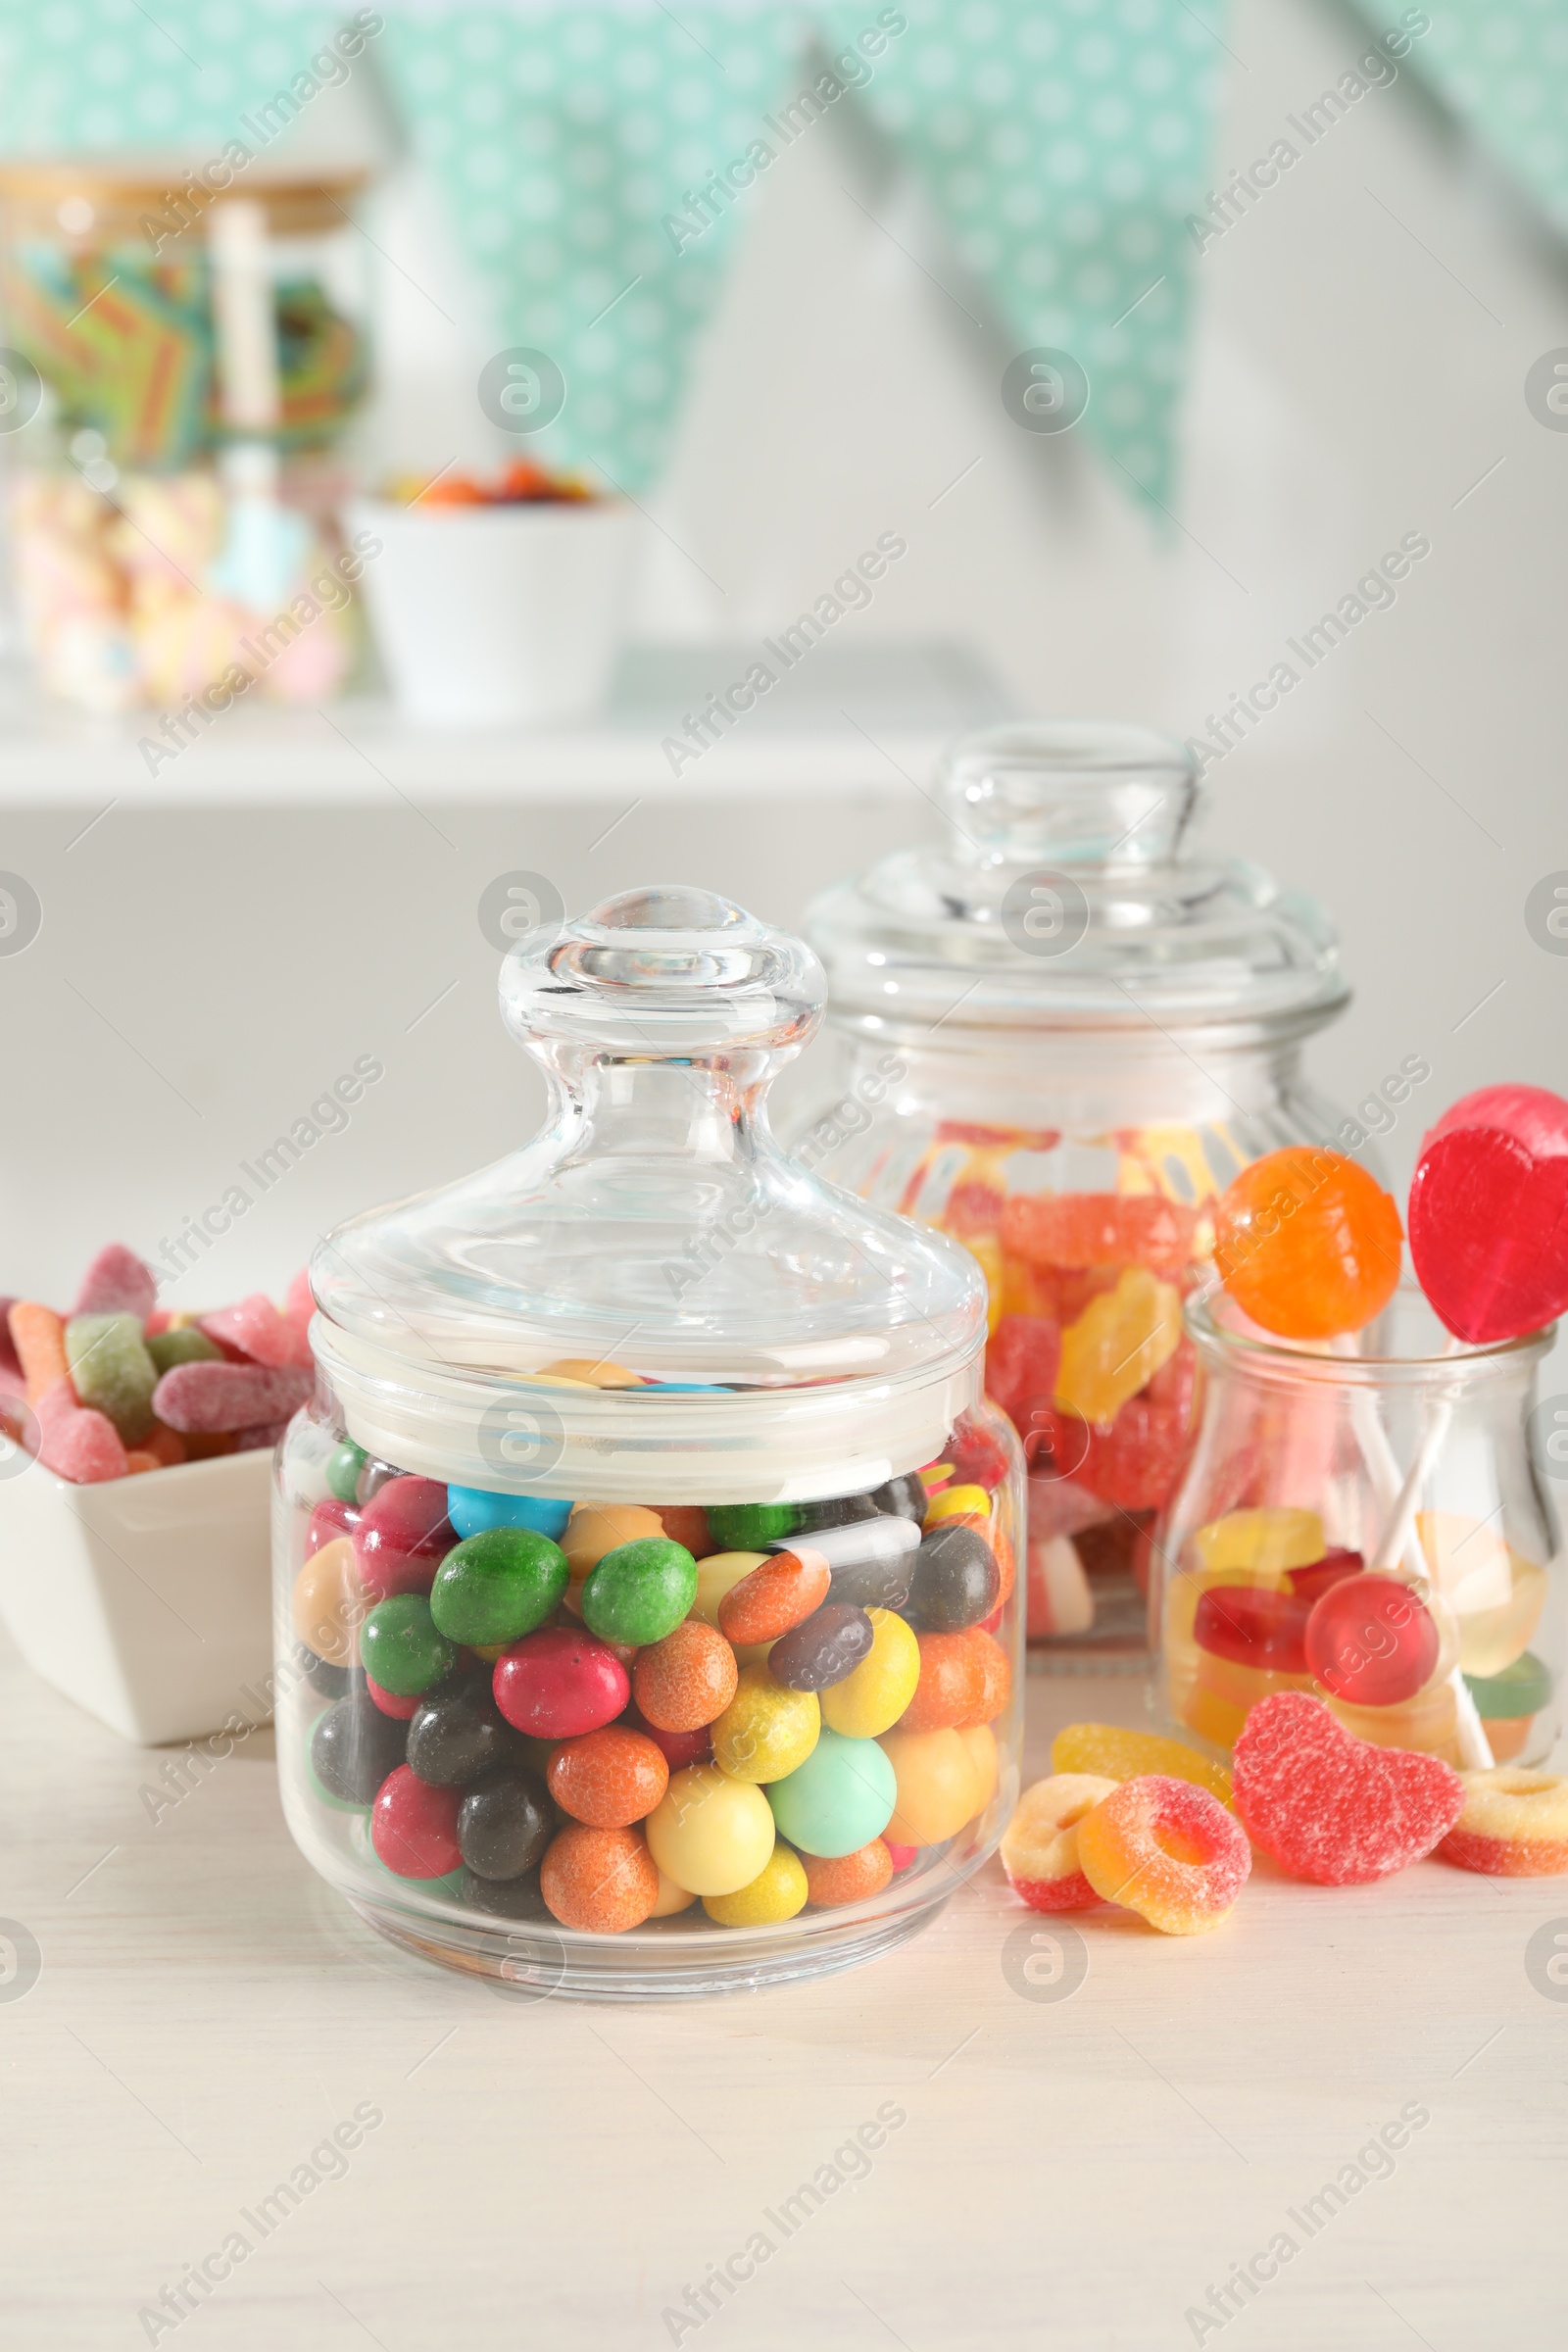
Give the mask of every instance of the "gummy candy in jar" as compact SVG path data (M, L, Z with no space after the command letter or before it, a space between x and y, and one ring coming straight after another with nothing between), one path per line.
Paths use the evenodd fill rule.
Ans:
M1137 727L1032 722L960 741L935 782L946 838L893 854L816 900L807 929L829 973L830 1018L843 1050L838 1083L806 1118L797 1148L835 1181L959 1239L980 1262L991 1288L987 1390L1016 1425L1029 1466L1028 1635L1063 1667L1083 1653L1148 1660L1147 1572L1153 1520L1174 1491L1193 1438L1195 1353L1182 1326L1183 1300L1207 1273L1216 1197L1256 1157L1291 1142L1332 1143L1360 1156L1430 1071L1413 1055L1348 1119L1306 1090L1298 1071L1301 1044L1347 1002L1331 924L1310 901L1192 841L1201 786L1190 752Z
M914 1932L993 1849L1017 1794L1023 1461L1011 1425L981 1395L986 1291L972 1258L950 1240L825 1186L770 1135L765 1086L818 1027L823 976L809 950L704 891L650 888L519 939L501 969L504 1019L550 1075L552 1114L533 1143L479 1174L340 1227L313 1263L319 1396L293 1423L281 1452L275 1566L279 1768L287 1820L307 1858L374 1928L430 1960L542 1990L607 1998L704 1992L830 1971L871 1956Z

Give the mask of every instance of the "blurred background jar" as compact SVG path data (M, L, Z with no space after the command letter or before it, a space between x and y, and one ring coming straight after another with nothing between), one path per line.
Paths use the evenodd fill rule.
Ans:
M946 842L897 851L815 900L807 930L829 974L829 1019L844 1052L836 1103L811 1124L822 1170L870 1200L942 1228L974 1251L990 1282L989 1394L1014 1420L1029 1459L1028 1631L1046 1664L1148 1663L1147 1597L1152 1525L1175 1488L1192 1442L1195 1352L1182 1325L1183 1299L1203 1280L1212 1245L1211 1203L1242 1166L1281 1145L1337 1138L1341 1116L1301 1081L1300 1046L1347 1004L1333 926L1318 906L1244 861L1202 852L1190 839L1200 784L1185 747L1137 727L1041 722L1006 726L959 742L935 781Z
M347 486L340 444L368 384L368 273L350 212L363 174L282 176L215 156L191 168L138 158L22 159L0 166L0 394L14 427L44 412L47 460L13 466L8 482L18 621L43 691L94 710L186 707L187 733L167 739L171 758L237 698L251 693L315 704L344 684L360 654L351 594L368 553L345 542L338 518Z

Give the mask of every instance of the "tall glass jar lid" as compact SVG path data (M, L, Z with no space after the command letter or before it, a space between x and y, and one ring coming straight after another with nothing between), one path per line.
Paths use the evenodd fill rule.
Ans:
M1311 899L1280 888L1254 864L1200 851L1190 838L1202 794L1193 756L1177 741L1140 728L1106 723L1024 722L961 739L940 767L934 797L948 822L944 844L895 851L863 874L821 893L808 914L808 935L826 965L833 1008L858 1026L896 1034L940 1020L946 1032L982 1027L1146 1027L1150 1020L1261 1026L1286 1032L1317 1026L1346 1001L1333 925Z

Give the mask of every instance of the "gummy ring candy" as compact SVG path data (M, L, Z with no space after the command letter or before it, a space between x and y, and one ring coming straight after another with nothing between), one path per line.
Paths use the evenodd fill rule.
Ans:
M1213 1795L1190 1783L1155 1774L1121 1783L1084 1818L1077 1831L1079 1866L1093 1890L1102 1898L1135 1911L1163 1934L1190 1935L1211 1931L1231 1910L1250 1871L1250 1847L1241 1825Z
M1053 1912L1085 1907L1100 1899L1079 1865L1077 1834L1080 1823L1120 1785L1111 1779L1090 1773L1055 1773L1026 1789L1001 1842L1001 1860L1014 1893L1033 1910Z
M1463 1772L1464 1803L1457 1822L1436 1849L1440 1857L1462 1868L1490 1875L1528 1877L1556 1875L1568 1871L1568 1778L1515 1768Z

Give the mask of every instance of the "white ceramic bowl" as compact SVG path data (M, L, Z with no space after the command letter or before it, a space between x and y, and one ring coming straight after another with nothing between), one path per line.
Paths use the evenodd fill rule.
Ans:
M184 1740L220 1729L232 1713L254 1723L270 1712L270 1491L273 1452L264 1448L89 1485L73 1485L35 1463L0 1481L0 1612L27 1664L54 1687L127 1740L147 1744Z
M619 500L431 508L366 499L351 503L348 527L379 543L378 552L366 555L362 583L380 656L400 710L414 722L440 727L565 724L590 714L602 701L624 634L635 512Z

